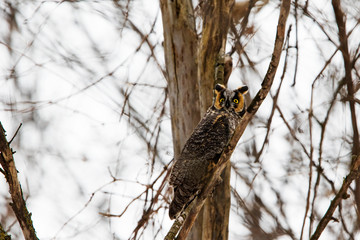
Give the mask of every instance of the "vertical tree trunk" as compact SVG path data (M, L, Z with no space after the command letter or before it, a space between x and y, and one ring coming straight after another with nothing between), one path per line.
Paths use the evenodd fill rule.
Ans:
M175 1L165 0L161 0L160 3L162 14L164 33L164 46L169 95L175 159L178 156L185 142L198 122L212 102L212 91L215 81L215 65L220 49L225 42L229 26L230 10L235 0L226 0L206 1L203 6L203 27L202 38L198 52L198 41L196 33L193 7L190 0L182 0ZM223 181L215 190L213 198L207 201L203 211L199 216L188 238L193 240L206 239L227 239L230 204L230 164L222 175Z
M234 0L218 0L214 1L208 1L204 4L203 15L203 26L202 37L200 45L198 60L198 70L200 109L202 116L211 104L213 95L212 90L215 83L215 69L217 62L220 49L225 50L225 46L230 20L230 10L234 3ZM230 161L221 176L223 180L215 189L212 197L207 200L195 223L189 238L193 240L201 239L205 240L214 239L224 240L228 239L228 228L230 205Z
M200 119L199 98L198 91L196 55L197 51L197 38L193 8L191 0L172 1L168 0L161 0L160 3L162 14L164 34L164 46L169 97L170 101L170 108L174 150L174 158L178 156L185 142L190 135Z

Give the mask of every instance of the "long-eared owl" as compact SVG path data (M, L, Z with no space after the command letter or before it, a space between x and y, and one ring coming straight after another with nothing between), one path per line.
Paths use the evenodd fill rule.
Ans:
M182 211L196 196L202 189L209 179L209 172L217 163L223 150L229 141L234 131L245 111L245 106L244 95L248 91L248 87L244 86L234 90L229 90L223 85L217 84L214 89L214 95L213 104L208 110L187 141L180 155L174 164L170 177L170 185L172 185L174 190L174 196L169 208L169 215L171 219L176 218Z

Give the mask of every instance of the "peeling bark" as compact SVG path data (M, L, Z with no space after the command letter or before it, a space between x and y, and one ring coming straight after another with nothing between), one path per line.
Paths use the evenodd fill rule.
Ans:
M199 98L198 91L199 88L197 78L197 64L196 57L198 41L195 26L195 22L193 8L191 0L176 1L165 0L161 0L160 5L162 14L164 33L164 46L166 67L170 105L174 151L174 158L178 156L187 139L191 134L200 119Z

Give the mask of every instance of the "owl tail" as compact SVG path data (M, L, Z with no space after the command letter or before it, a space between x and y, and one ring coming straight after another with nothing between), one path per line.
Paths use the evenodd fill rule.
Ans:
M169 207L169 215L170 219L174 219L179 215L177 214L181 213L184 208L193 200L194 196L194 194L193 194L188 191L184 191L179 187L175 190L174 194L174 198Z

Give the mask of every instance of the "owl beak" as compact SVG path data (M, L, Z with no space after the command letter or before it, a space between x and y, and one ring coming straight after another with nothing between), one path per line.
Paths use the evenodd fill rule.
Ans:
M229 108L230 106L230 101L228 99L225 103L226 108Z

